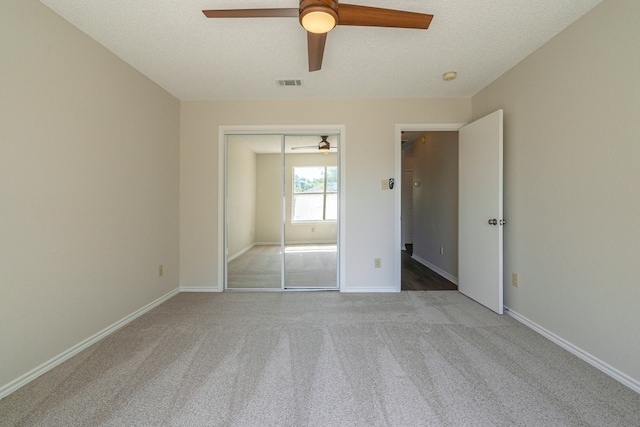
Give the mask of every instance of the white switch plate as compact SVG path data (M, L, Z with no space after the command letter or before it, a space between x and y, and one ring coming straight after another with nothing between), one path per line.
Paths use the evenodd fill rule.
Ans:
M388 180L384 179L381 182L381 189L384 190L388 190Z

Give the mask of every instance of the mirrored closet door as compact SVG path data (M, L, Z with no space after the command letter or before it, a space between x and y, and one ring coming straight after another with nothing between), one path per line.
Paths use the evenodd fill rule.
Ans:
M338 252L339 188L338 135L234 135L226 135L225 219L226 281L225 290L338 289Z

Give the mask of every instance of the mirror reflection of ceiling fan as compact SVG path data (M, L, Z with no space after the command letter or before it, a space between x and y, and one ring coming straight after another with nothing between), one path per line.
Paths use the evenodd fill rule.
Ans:
M327 140L328 136L321 136L322 140L316 145L291 147L291 150L306 149L316 149L316 148L321 152L327 153L331 150L336 150L336 148L335 147L331 147L330 142Z
M274 17L297 17L307 32L308 55L309 71L316 71L321 69L327 33L337 25L387 27L422 29L427 29L434 15L388 9L338 3L338 0L301 0L298 8L244 9L210 10L203 10L204 15L209 18L251 18Z

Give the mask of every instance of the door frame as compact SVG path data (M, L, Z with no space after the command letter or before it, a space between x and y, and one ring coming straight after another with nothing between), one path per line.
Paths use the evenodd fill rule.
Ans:
M326 124L322 125L219 125L218 130L218 211L218 247L217 261L218 267L216 291L223 292L225 283L226 260L225 247L226 242L225 231L225 214L226 210L225 187L227 176L226 151L226 135L243 134L265 134L300 135L315 134L322 135L326 133L339 134L340 144L338 159L339 165L339 187L338 238L337 246L338 250L338 290L342 291L346 288L345 283L345 227L346 151L346 126L342 124Z
M395 246L397 250L395 252L395 288L396 292L401 292L401 280L402 262L401 258L402 242L401 211L402 201L402 190L400 177L402 176L402 143L401 132L404 131L458 131L469 123L397 123L395 126L395 167L396 185L397 190L395 196Z

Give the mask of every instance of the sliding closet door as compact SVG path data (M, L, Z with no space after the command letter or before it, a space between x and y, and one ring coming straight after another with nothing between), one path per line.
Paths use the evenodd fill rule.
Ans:
M318 145L322 140L322 136L294 136L286 135L285 139L284 164L284 288L289 289L338 289L338 261L337 251L338 213L338 177L338 135L327 136L330 149L325 151L318 150Z
M282 214L282 135L226 135L226 208L225 212L227 261L226 266L226 289L282 289L283 284L282 275Z
M339 198L338 135L234 135L226 135L226 162L225 199L226 289L236 290L322 289L338 289L338 204ZM324 148L324 140L329 144L328 150L319 150L319 143Z

